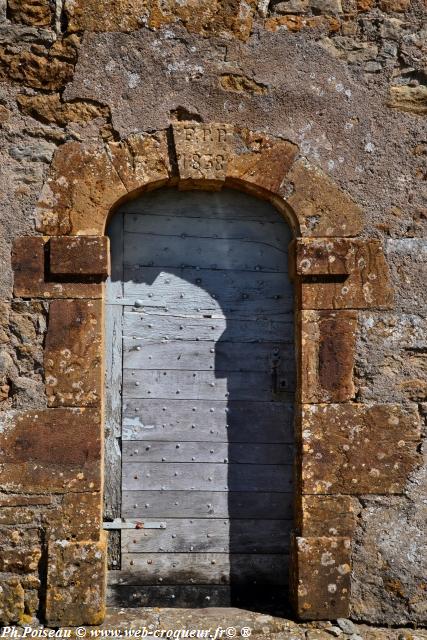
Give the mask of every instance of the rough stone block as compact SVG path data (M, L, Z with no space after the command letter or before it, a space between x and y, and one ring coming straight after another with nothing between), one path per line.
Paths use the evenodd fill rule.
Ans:
M73 493L64 495L59 503L58 508L45 513L44 520L48 538L52 540L70 540L74 541L89 540L95 541L99 539L100 533L102 529L102 496L100 492L95 492L91 493Z
M14 273L14 293L16 297L30 298L34 297L51 298L100 298L102 294L101 284L95 283L68 283L56 282L46 273L47 251L48 238L38 236L22 236L15 240L12 253L12 265Z
M2 486L6 491L33 494L41 494L92 491L99 491L101 486L101 468L102 446L101 442L102 424L100 413L94 409L70 409L60 408L37 411L30 411L10 418L6 423L0 439L0 463L2 467Z
M302 491L306 494L390 494L403 492L410 473L420 461L420 455L416 452L420 437L420 423L418 414L413 410L404 410L400 405L360 405L347 403L326 405L305 405L302 409L301 427L302 449Z
M422 402L427 396L427 318L417 314L370 312L360 312L359 316L356 346L356 381L359 396L363 402ZM419 284L422 285L422 277Z
M77 276L87 276L98 277L104 280L109 275L110 265L109 238L105 236L78 236L72 237L60 236L51 238L49 244L49 270L51 275L56 276Z
M298 501L297 516L297 528L302 537L306 538L327 536L325 537L352 537L356 526L356 516L358 509L356 504L357 499L347 496L338 496L309 495L301 497Z
M48 550L48 568L46 602L46 621L51 626L94 625L99 624L103 621L105 614L106 551L106 538L104 534L100 542L69 542L65 540L60 540L50 544Z
M24 613L24 590L19 577L6 574L0 574L0 620L1 624L16 623L22 620Z
M230 125L222 124L205 125L196 123L183 122L172 125L180 181L180 188L193 186L194 181L203 180L204 187L220 188L226 177L228 163L231 156L234 132L234 128Z
M300 288L301 306L304 309L359 309L376 307L383 308L390 308L392 300L392 292L389 280L389 270L380 243L374 240L365 241L361 240L353 240L348 242L348 250L344 258L345 266L349 274L344 280L340 277L337 282L333 278L325 280L324 276L301 276ZM345 248L345 243L341 243L341 247ZM305 246L310 246L310 240Z
M240 130L240 144L246 151L234 153L228 167L227 176L227 182L252 183L258 188L266 190L279 195L281 186L293 163L298 151L297 146L287 141L275 139L262 133Z
M8 10L9 18L14 22L36 27L40 27L45 26L49 27L51 23L51 9L49 0L8 0Z
M73 406L77 407L96 406L100 404L102 389L102 372L103 358L102 347L103 317L101 301L75 300L55 300L50 304L48 330L46 338L45 351L45 367L46 389L49 406Z
M353 381L354 351L357 318L355 311L303 311L300 316L301 337L300 356L300 382L298 389L301 403L332 402L342 402L352 399L355 391Z
M326 175L319 169L311 165L305 159L300 159L292 167L283 186L288 194L286 198L288 203L294 211L300 223L301 235L306 236L356 236L361 232L364 222L364 216L359 206Z
M300 619L309 620L334 619L347 616L349 609L351 560L350 555L350 539L346 537L297 537L292 540L291 594L294 600L295 613Z

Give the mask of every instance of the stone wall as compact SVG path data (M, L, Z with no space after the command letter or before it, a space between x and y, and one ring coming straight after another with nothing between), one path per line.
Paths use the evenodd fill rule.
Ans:
M426 264L427 170L427 8L423 0L327 0L245 1L67 0L0 0L0 189L2 196L0 251L3 267L0 277L0 398L2 409L0 536L4 551L1 566L0 618L7 623L50 611L50 622L78 620L80 613L73 610L72 571L67 584L61 566L90 566L91 575L102 575L103 543L100 539L99 478L85 473L83 461L99 456L98 434L93 432L84 456L76 445L80 433L90 431L99 403L100 370L92 369L88 394L79 396L70 380L62 387L54 382L61 365L61 343L79 341L74 314L88 314L87 301L100 297L98 281L73 284L54 266L53 280L46 283L42 272L46 242L40 237L25 246L20 288L12 297L11 246L20 236L102 234L106 212L116 201L148 180L157 185L169 178L170 125L184 120L199 123L222 122L264 132L241 142L241 152L267 150L264 161L275 167L276 155L296 163L282 186L284 166L261 187L280 191L292 208L303 210L302 235L333 236L321 219L326 194L333 190L339 235L357 236L384 246L394 300L383 309L346 301L338 326L310 291L304 327L312 354L305 368L309 382L301 401L307 403L352 402L358 411L377 404L398 406L401 414L412 418L401 421L402 437L416 443L417 454L386 490L364 483L356 493L347 491L352 472L342 474L343 460L328 460L329 481L351 501L353 541L350 611L354 619L395 624L426 623L425 496L427 481L419 435L412 436L426 417ZM319 361L319 337L338 333L343 352L338 383L328 369L331 348L322 341L323 370L310 369L310 362ZM316 490L316 454L323 454L322 420L313 424L319 431L307 479L309 495ZM87 621L97 621L103 590L101 577L97 588L86 593ZM55 317L70 330L46 338L48 314L55 305ZM235 173L250 181L257 166L242 160ZM77 354L72 366L85 377L85 357ZM42 440L58 431L53 450L43 448ZM63 433L62 424L75 425L73 441ZM70 314L67 299L86 299ZM377 442L365 454L374 457L384 454ZM360 207L364 212L363 226L353 229ZM316 514L306 497L306 513ZM374 418L363 427L369 434ZM348 208L349 196L358 209ZM343 350L353 343L351 355Z

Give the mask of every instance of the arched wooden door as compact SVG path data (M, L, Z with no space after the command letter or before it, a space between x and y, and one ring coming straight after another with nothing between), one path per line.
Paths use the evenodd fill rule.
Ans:
M208 192L165 189L148 194L123 206L115 215L109 228L112 250L112 276L107 286L107 314L106 519L120 517L125 521L111 525L111 551L110 602L132 606L194 606L256 603L259 608L276 600L282 602L286 591L289 542L292 515L293 411L295 372L293 345L293 296L288 274L289 227L272 205L236 191Z

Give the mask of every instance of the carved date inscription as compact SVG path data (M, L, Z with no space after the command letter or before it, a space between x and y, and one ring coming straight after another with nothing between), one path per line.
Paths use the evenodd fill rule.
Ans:
M188 123L176 123L173 127L175 145L179 171L180 179L203 179L215 181L223 181L226 175L227 165L230 154L234 128L229 125L216 124L208 125Z

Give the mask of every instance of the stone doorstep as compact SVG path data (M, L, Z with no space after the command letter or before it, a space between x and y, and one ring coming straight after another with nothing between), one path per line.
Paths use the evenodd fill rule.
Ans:
M336 621L325 621L313 623L298 623L292 620L230 607L230 608L184 609L156 608L108 608L105 622L90 629L109 630L141 629L145 627L149 630L210 629L234 627L237 631L236 638L241 637L240 630L244 626L251 629L251 637L271 638L273 640L330 640L335 637L347 640L360 636L364 640L427 640L427 629L392 628L379 627L349 622L349 627L355 627L352 633L342 632L339 636L337 629L341 630ZM35 628L48 628L34 621L26 624ZM71 638L77 638L75 628L63 627L71 630Z

